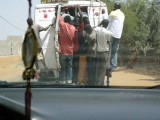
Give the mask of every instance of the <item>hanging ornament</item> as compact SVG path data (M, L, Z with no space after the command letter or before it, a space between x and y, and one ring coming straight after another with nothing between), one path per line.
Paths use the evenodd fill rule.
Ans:
M25 112L26 120L31 120L31 97L32 99L31 86L30 79L33 79L35 76L35 71L33 67L34 65L35 60L37 55L38 49L38 41L34 32L34 31L31 26L32 26L33 22L31 18L31 9L32 3L31 5L31 0L28 0L29 6L29 12L27 21L28 25L28 28L25 34L24 40L22 46L22 58L25 68L25 69L22 76L23 76L23 79L26 80L27 86L26 85L25 98Z

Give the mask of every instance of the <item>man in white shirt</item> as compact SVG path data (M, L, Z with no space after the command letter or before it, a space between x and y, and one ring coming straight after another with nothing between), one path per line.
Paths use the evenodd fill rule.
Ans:
M110 60L110 56L109 52L110 48L109 45L112 33L106 29L108 25L108 21L109 20L105 19L101 22L100 26L101 24L101 26L95 28L96 33L97 37L96 44L93 49L96 51L96 58L95 58L96 63L95 67L96 65L95 72L96 70L95 76L96 74L96 81L95 85L99 86L103 86L104 84L104 80L106 73L106 69L110 68L110 66L108 64Z
M111 69L112 71L116 70L117 66L117 57L118 59L117 51L118 53L120 39L122 34L124 21L125 17L124 13L120 10L121 6L120 3L116 2L114 6L114 10L109 14L108 18L109 24L107 28L107 31L108 29L111 33L112 31L111 47Z
M40 37L39 32L44 31L46 31L49 27L53 25L54 24L51 24L46 27L45 28L37 24L33 24L33 21L30 17L29 19L28 17L27 22L31 27L34 31L36 37L38 41L38 53L37 58L35 62L35 63L37 70L39 70L38 61L41 61L47 71L48 71L48 69L45 62L43 53L42 48L42 43Z
M109 18L108 17L108 15L105 11L105 9L102 9L102 20L105 19Z

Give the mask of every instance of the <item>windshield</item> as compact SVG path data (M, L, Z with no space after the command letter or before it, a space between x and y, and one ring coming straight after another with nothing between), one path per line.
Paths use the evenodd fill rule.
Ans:
M32 86L37 85L40 87L53 86L64 87L68 86L75 87L119 87L130 88L134 87L139 88L146 88L160 85L160 24L160 11L159 0L150 1L152 0L122 0L116 3L111 0L106 0L105 3L97 2L93 2L89 4L84 2L70 3L65 2L62 6L56 7L57 3L46 3L39 0L32 0L31 17L34 23L29 27L30 22L28 19L28 0L18 0L10 1L6 0L1 2L0 7L0 24L1 28L0 37L0 86L13 85L16 87L24 87L26 82L23 78L22 75L25 69L24 59L29 59L26 56L34 51L31 48L31 43L23 51L24 40L27 39L26 34L30 27L32 29L38 45L32 45L37 47L36 58L35 58L33 67L35 71L33 80L31 78ZM23 60L22 55L26 55Z

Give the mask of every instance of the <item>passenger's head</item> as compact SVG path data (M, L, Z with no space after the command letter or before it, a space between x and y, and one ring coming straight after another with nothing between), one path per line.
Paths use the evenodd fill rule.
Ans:
M69 11L67 10L69 9L65 10L65 12L67 15Z
M85 16L84 18L83 16L83 20L84 24L90 24L89 19L89 18Z
M64 17L64 22L69 23L71 23L71 20L70 15L69 17L68 15Z
M102 20L101 24L99 25L101 25L106 28L107 28L107 27L109 23L110 22L106 19L103 19L105 20Z
M105 9L102 9L102 14L106 13L105 12Z
M68 15L69 13L72 17L73 16L75 15L75 11L74 8L69 8L68 11Z
M116 9L120 9L121 7L121 6L119 2L115 2L114 7L115 11Z
M28 18L27 21L28 25L31 26L33 25L33 21L32 18Z
M86 24L84 28L85 31L89 34L91 34L92 30L93 30L90 24Z

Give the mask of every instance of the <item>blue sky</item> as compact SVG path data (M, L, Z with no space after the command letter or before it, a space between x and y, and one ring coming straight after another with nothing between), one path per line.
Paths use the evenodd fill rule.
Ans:
M8 35L22 36L24 35L26 28L27 30L27 25L26 20L28 17L28 0L1 0L0 3L0 29L1 27L0 34L0 40L6 40ZM35 5L40 4L40 0L32 0L32 18L34 18L34 9ZM15 26L16 27L14 27L6 22L5 20L6 20ZM19 28L14 28L17 27ZM18 30L21 29L23 30Z

